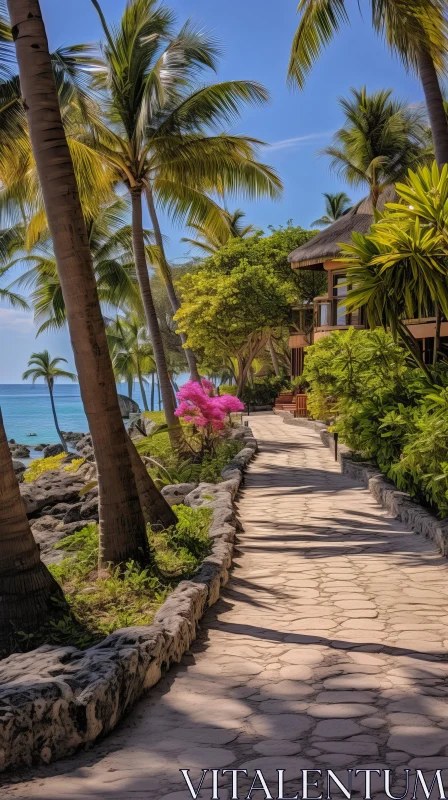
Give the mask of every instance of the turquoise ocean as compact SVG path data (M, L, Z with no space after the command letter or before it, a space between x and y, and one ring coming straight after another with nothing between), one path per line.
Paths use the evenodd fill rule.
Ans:
M7 438L31 446L41 443L55 443L59 441L55 430L48 391L44 383L24 384L0 384L0 406L3 416ZM70 384L56 383L54 392L56 408L61 431L87 432L88 428L78 384ZM136 384L133 393L133 399L144 409L139 388ZM127 385L123 384L117 387L121 394L127 395ZM177 377L177 384L182 385L189 377L185 375ZM157 385L155 395L155 410L159 410ZM150 386L146 386L147 397L150 404Z

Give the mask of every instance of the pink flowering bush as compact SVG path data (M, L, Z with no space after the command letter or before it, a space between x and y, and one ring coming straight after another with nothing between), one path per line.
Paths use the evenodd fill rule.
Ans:
M215 396L213 384L206 379L202 379L200 384L190 380L176 393L179 404L175 412L176 416L181 417L184 421L193 425L201 441L202 449L211 451L215 449L216 439L225 428L225 418L232 413L243 410L244 406L237 398L229 395Z

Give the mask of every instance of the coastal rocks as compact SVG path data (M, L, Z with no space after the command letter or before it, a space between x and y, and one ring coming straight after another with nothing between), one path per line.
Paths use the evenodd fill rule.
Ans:
M88 458L93 457L93 445L91 435L87 434L79 440L76 444L76 449L83 457Z
M10 451L13 458L30 458L30 449L26 445L15 443L10 443L9 446Z
M37 445L34 448L35 451L43 451L46 447L50 446L49 445L45 443L41 443Z
M81 519L81 509L83 505L82 501L70 506L63 518L63 521L65 525L75 522L79 522Z
M71 503L79 501L79 493L85 484L85 476L78 473L68 473L63 470L54 470L46 473L32 483L27 483L21 484L21 493L27 515L35 515L47 507L51 508L60 503Z
M65 452L64 448L63 448L62 444L58 443L49 445L44 449L43 454L44 458L53 457Z
M161 493L169 504L170 506L182 504L188 494L189 494L197 487L197 483L185 483L181 484L169 485L162 488Z
M69 431L70 432L62 431L63 438L68 442L74 443L78 442L86 436L87 434L79 432L75 432Z
M14 471L16 475L17 476L25 472L27 468L22 462L14 459L12 461Z
M139 405L132 399L124 395L118 394L118 397L121 415L124 418L128 418L131 413L139 413L140 411Z
M96 521L97 523L99 520L99 505L98 498L94 498L82 504L80 511L80 516L82 520Z

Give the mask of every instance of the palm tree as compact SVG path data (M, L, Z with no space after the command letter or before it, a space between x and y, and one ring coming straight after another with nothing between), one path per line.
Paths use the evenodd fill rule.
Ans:
M208 255L212 254L223 247L232 239L241 239L251 234L255 233L255 227L251 224L243 226L242 221L246 215L240 208L231 213L224 209L223 216L228 223L227 227L215 232L207 229L206 225L201 225L192 223L188 225L197 232L197 239L187 238L182 238L181 241L188 243L197 248L203 253Z
M446 56L448 49L446 7L446 0L370 0L373 28L380 36L384 37L393 53L398 55L407 70L412 70L419 75L424 91L437 162L441 164L448 162L448 127L443 105L443 98L438 77L444 73ZM293 40L288 71L289 80L303 88L306 77L323 49L338 31L342 23L350 22L345 0L300 0L297 10L301 12L301 19Z
M98 468L100 508L100 561L121 564L132 558L140 562L150 557L145 522L137 490L126 434L120 412L114 377L96 285L87 233L71 156L63 127L57 92L44 24L38 0L7 0L19 69L21 90L27 115L29 135L40 181L49 228L53 242L84 406L88 420Z
M311 223L312 227L324 227L330 225L346 213L349 209L351 205L351 200L344 191L336 194L328 193L323 193L325 200L325 215Z
M331 156L331 167L354 188L365 184L369 187L372 203L375 208L380 194L386 186L404 178L409 168L414 167L428 155L425 128L419 112L411 109L401 102L391 99L392 90L381 90L369 95L364 86L359 90L351 89L350 99L341 98L339 102L347 119L344 126L336 132L332 145L322 150L322 153Z
M130 312L124 317L117 316L116 320L109 325L107 329L108 340L116 376L118 380L132 380L136 377L139 383L145 412L149 410L144 383L144 375L155 372L155 365L152 352L152 348L148 340L147 334L140 315L135 312Z
M40 558L39 549L33 537L15 474L0 409L0 579L2 598L0 605L0 655L8 654L18 644L14 640L19 632L32 633L44 628L55 613L55 600L61 605L63 598L60 588Z
M46 350L38 353L33 353L28 363L29 369L24 372L22 376L23 381L31 378L34 384L41 377L46 384L49 392L54 421L57 433L65 452L69 452L67 446L59 426L54 399L54 384L56 379L63 378L76 382L77 378L76 374L61 369L58 365L63 362L67 364L67 359L59 357L52 360L48 351Z
M106 40L103 50L104 70L96 75L97 84L110 92L108 128L96 125L96 144L106 161L128 187L132 197L135 260L168 423L171 427L177 425L162 344L160 340L141 239L142 193L146 195L155 240L160 252L160 263L173 311L177 312L179 304L165 250L156 208L158 203L178 222L189 218L193 224L205 224L216 231L226 226L222 211L208 194L215 189L236 191L241 186L248 196L277 195L281 183L274 173L254 160L256 141L245 137L211 133L212 128L230 122L238 113L242 102L259 103L266 100L266 92L260 85L247 81L231 81L195 89L193 85L205 67L214 68L216 51L215 44L186 23L176 36L173 32L173 15L165 6L157 6L155 0L134 0L127 5L119 28L110 31L97 0L92 0L101 20ZM185 347L192 377L199 379L196 361L192 352Z

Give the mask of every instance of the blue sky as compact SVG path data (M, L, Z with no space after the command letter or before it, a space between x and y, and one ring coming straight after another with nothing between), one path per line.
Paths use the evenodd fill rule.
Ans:
M180 22L189 17L220 39L224 52L217 79L254 79L264 84L271 91L270 105L247 110L235 130L257 137L270 144L259 156L278 171L285 185L283 199L274 203L267 200L249 203L240 198L228 203L232 207L244 207L248 221L265 230L269 224L277 226L292 218L295 224L305 227L323 212L322 192L344 189L355 199L361 195L351 192L328 168L328 160L317 153L329 140L342 121L337 98L347 94L350 87L366 84L370 91L380 88L392 88L399 97L412 103L422 102L422 90L416 78L406 74L400 62L388 54L384 45L371 31L367 9L364 21L359 14L357 0L347 0L353 24L345 28L325 52L309 77L305 91L291 90L286 85L286 69L290 44L297 20L296 13L297 0L170 0ZM66 356L72 369L73 362L68 334L64 331L36 338L31 316L0 306L0 383L19 382L31 352L48 348L53 356ZM60 0L40 0L51 46L97 40L100 35L98 20L90 0L67 3ZM185 233L163 220L164 231L169 237L169 254L174 261L188 254L180 239ZM103 9L108 20L119 20L125 0L102 0Z

